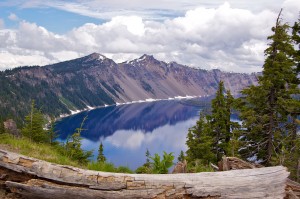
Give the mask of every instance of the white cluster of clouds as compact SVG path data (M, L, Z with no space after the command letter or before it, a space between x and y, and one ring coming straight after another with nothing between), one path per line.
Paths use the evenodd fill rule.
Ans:
M132 130L120 130L116 131L113 135L106 137L103 141L117 148L129 150L136 150L138 149L144 152L143 148L146 146L152 151L155 150L156 146L163 146L165 151L178 151L182 149L186 150L186 145L185 143L187 134L187 130L194 124L198 118L197 117L188 120L184 122L179 122L175 125L171 125L167 124L154 130L150 133L146 133L139 130L133 132Z
M22 65L43 65L80 57L93 52L99 52L119 62L136 58L145 53L154 55L158 60L173 61L195 67L208 69L219 68L226 71L243 72L249 72L260 71L264 58L263 52L267 45L267 36L271 34L271 28L274 24L278 13L267 9L255 9L258 11L234 8L228 3L222 3L218 7L202 6L188 10L183 16L160 20L145 19L142 15L122 15L113 17L105 23L101 24L88 23L63 34L55 34L40 26L20 19L13 13L9 14L9 19L20 22L17 29L4 29L4 21L0 19L0 70ZM290 22L297 21L300 8L299 0L286 0L278 7L284 7L283 19ZM92 1L88 4L68 4L69 8L63 3L52 4L53 7L62 7L81 14L98 1ZM187 0L185 6L190 7ZM171 4L168 0L162 2ZM94 12L95 17L100 12Z
M181 150L186 151L187 147L185 143L188 129L196 123L198 117L194 117L184 122L179 122L174 125L167 124L163 126L159 127L155 129L151 132L146 133L139 130L118 130L110 136L106 137L102 137L97 141L90 140L85 138L82 141L82 148L86 150L94 150L94 158L98 155L97 150L101 142L105 147L104 153L110 154L107 157L109 162L112 162L116 165L124 165L128 166L133 169L137 169L136 168L144 163L145 159L144 159L146 150L150 151L152 155L157 153L161 156L163 151L170 152L175 152L172 154L176 157L178 156Z

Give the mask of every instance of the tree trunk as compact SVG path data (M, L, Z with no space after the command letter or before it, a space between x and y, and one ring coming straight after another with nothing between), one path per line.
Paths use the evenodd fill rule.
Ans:
M267 157L266 164L267 166L271 164L270 163L273 153L273 145L274 127L275 127L274 120L274 109L275 93L275 89L272 87L270 91L269 102L270 109L269 118L268 140L267 149Z

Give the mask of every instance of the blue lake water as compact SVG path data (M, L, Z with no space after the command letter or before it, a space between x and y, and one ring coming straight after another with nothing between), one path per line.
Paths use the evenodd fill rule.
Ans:
M80 113L63 119L57 122L56 127L58 131L59 135L58 141L65 142L68 135L72 134L79 126L85 116L88 116L84 126L85 131L82 132L82 148L85 150L93 150L93 159L96 159L100 142L104 144L104 154L109 162L113 163L117 166L127 166L134 170L145 163L145 153L148 148L152 156L156 153L161 154L165 151L174 153L176 160L181 150L186 151L186 137L189 128L196 124L199 117L199 112L203 109L203 105L191 105L190 101L182 100L176 100L172 101L160 101L108 107L102 108Z

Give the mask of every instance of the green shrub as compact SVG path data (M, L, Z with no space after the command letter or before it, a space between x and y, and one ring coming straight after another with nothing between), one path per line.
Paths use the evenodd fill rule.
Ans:
M143 165L143 166L138 167L135 172L138 174L150 174L154 172L152 170L151 167Z
M119 166L116 170L115 172L118 173L133 173L133 171L126 166Z
M169 154L164 151L163 157L162 161L161 158L157 153L153 156L155 157L149 157L154 161L152 162L151 163L153 171L153 173L160 174L164 174L168 173L168 170L173 164L174 157L173 153L169 153Z
M206 163L202 160L196 159L198 160L193 161L189 163L188 162L187 168L187 172L190 173L209 172L214 172L214 169L208 164L210 163L204 164Z

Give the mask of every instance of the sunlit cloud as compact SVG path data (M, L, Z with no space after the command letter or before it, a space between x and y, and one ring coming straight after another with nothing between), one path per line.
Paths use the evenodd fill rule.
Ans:
M13 13L12 13L7 17L11 20L14 21L18 21L19 19L17 15Z
M23 65L44 65L75 58L95 52L101 53L118 62L122 62L139 57L143 54L152 54L156 58L168 62L173 61L190 66L207 69L218 68L225 71L246 72L254 72L261 71L264 58L264 50L267 46L267 38L271 33L271 28L274 24L279 10L283 7L283 19L291 23L297 20L300 6L297 0L287 0L274 3L269 0L262 1L260 6L253 3L242 3L236 0L225 2L217 0L213 1L204 1L200 4L196 1L177 1L171 4L169 0L159 1L139 1L135 0L128 2L114 0L112 1L104 0L100 6L99 1L44 1L32 0L30 1L11 1L10 3L18 6L23 9L39 7L50 7L93 17L107 19L104 23L97 24L93 23L87 23L62 34L58 34L50 31L46 28L24 20L20 20L16 29L5 29L5 22L0 19L0 70ZM11 13L9 17L12 20L19 20L17 14ZM0 6L8 6L9 2L0 2ZM123 4L125 9L119 9ZM170 12L172 8L176 12Z

